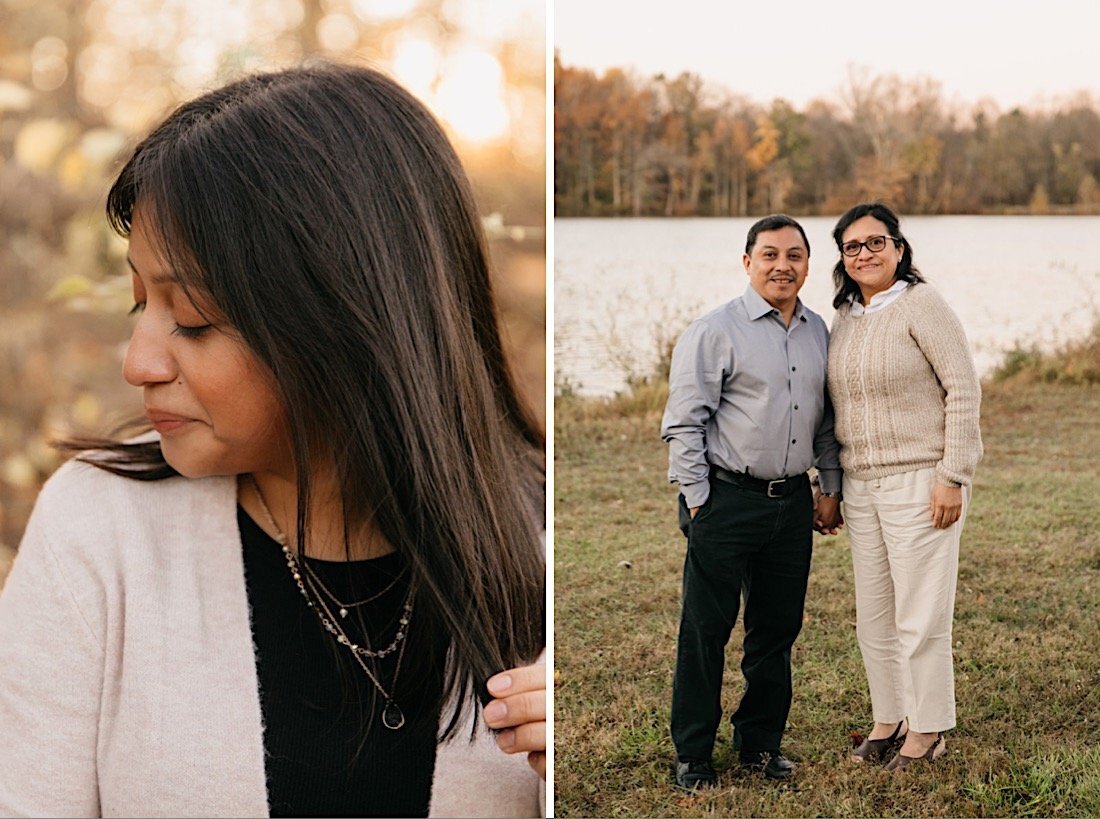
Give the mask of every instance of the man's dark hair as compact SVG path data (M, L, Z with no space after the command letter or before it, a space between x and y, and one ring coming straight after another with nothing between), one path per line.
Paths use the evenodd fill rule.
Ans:
M891 208L884 203L876 201L857 204L844 213L839 219L833 230L832 235L839 251L843 242L843 235L849 226L865 216L871 216L884 224L890 236L903 247L903 253L896 270L896 279L913 283L925 281L917 268L913 266L913 250L900 230L900 220ZM833 269L833 278L835 289L833 305L837 309L853 295L859 296L861 291L857 282L848 275L845 266L843 252Z
M314 466L331 463L338 477L347 533L369 523L404 556L416 590L417 621L450 646L439 707L454 707L444 737L453 735L473 685L480 691L491 674L534 661L545 643L544 555L545 459L541 427L517 392L504 352L493 299L487 243L471 187L450 142L426 107L385 74L363 67L322 64L246 77L182 105L139 143L107 195L107 219L120 236L129 237L136 208L151 230L158 251L195 303L211 303L266 368L286 413L297 475L298 543L307 545ZM156 442L84 441L68 447L102 450L82 457L101 468L135 479L156 480L175 476Z
M799 231L806 248L808 257L810 253L810 246L803 227L793 218L785 214L772 214L759 220L750 227L746 240L745 253L751 255L759 234L763 232L776 230L786 227L793 227Z

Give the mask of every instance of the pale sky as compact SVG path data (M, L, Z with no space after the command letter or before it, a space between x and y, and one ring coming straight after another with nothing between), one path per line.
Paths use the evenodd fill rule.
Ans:
M595 69L599 74L610 67L633 67L643 76L690 71L701 76L707 86L725 87L761 104L781 96L799 108L814 97L836 99L850 65L867 67L874 75L892 73L906 79L929 77L940 82L945 100L965 105L990 97L1001 109L1049 107L1085 89L1100 103L1100 3L1095 0L939 0L864 2L845 0L663 0L553 0L551 7L554 43L565 65Z

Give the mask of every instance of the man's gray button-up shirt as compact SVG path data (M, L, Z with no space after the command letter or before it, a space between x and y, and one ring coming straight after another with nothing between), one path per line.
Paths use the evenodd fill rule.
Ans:
M692 323L681 336L673 353L669 382L669 397L662 423L662 438L669 443L669 481L678 483L689 508L703 505L709 495L710 465L768 480L799 475L815 465L820 472L823 492L840 492L839 447L833 435L833 415L826 388L828 330L822 318L798 301L791 325L749 285L744 294Z

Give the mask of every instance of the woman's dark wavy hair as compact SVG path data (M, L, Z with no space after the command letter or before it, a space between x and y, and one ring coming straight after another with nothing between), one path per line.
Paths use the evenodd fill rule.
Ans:
M899 218L887 205L881 202L869 202L855 205L841 216L833 230L832 235L839 251L843 242L843 234L851 224L865 216L871 216L886 225L890 236L903 247L903 254L896 271L896 279L914 283L925 281L917 268L912 265L913 252L909 243L900 231ZM833 268L833 278L835 289L833 307L838 308L854 295L858 298L861 292L859 286L846 272L843 253L840 258Z
M299 543L307 544L311 465L317 457L336 463L348 530L367 520L406 557L417 590L417 621L432 622L450 646L441 702L457 703L442 736L452 737L474 690L484 699L484 681L495 672L534 661L545 643L545 562L540 532L544 525L545 481L544 438L537 421L520 399L505 359L493 300L487 245L471 188L452 146L428 110L389 77L369 68L324 64L246 77L182 105L137 146L107 195L107 218L117 233L128 238L137 206L154 230L158 248L186 290L207 296L268 369L286 411L297 471ZM156 443L136 443L93 442L100 452L83 458L106 470L135 479L156 480L175 475Z

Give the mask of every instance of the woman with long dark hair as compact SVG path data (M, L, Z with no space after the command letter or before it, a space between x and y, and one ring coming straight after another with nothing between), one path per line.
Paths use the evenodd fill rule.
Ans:
M843 471L844 518L851 543L856 592L857 634L870 690L874 724L866 739L851 753L853 762L885 762L889 770L901 770L918 761L926 765L946 751L945 733L956 725L951 633L960 544L974 473L983 453L979 423L980 387L962 325L946 300L923 278L913 264L913 250L901 230L898 216L882 202L857 204L840 217L832 233L840 255L833 272L836 309L829 346L828 380Z
M540 774L545 777L545 676L536 661L544 645L544 441L537 424L517 396L498 334L485 240L467 179L445 135L426 109L393 81L372 69L326 65L247 77L181 106L136 147L108 194L107 219L128 240L136 319L124 366L126 380L143 390L148 431L127 440L69 442L80 453L43 488L0 602L0 813L7 815L532 815L539 812Z

